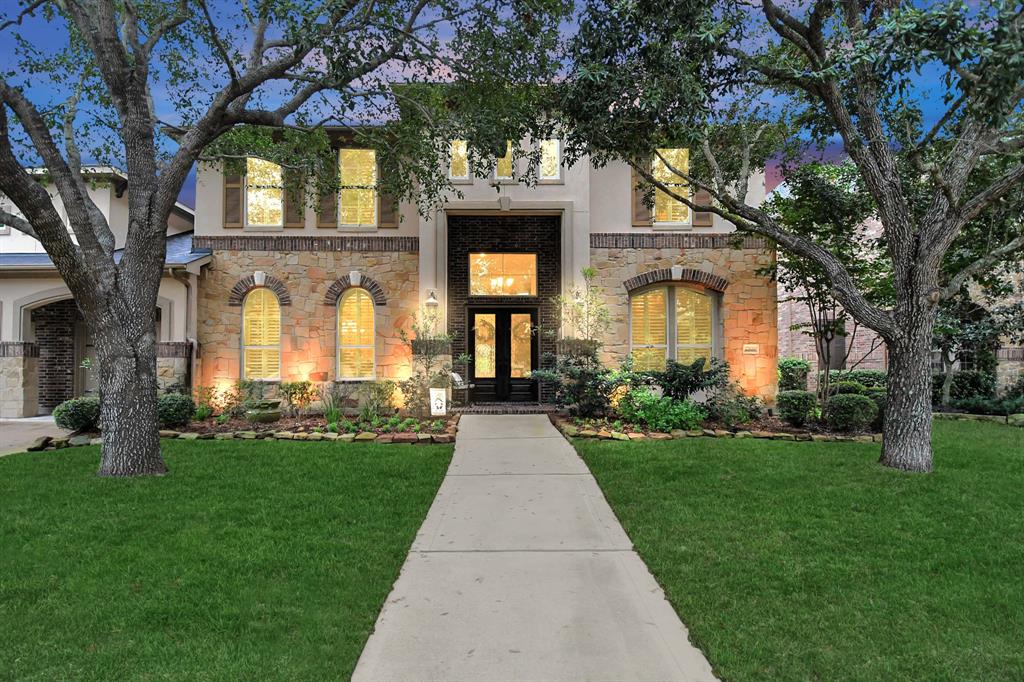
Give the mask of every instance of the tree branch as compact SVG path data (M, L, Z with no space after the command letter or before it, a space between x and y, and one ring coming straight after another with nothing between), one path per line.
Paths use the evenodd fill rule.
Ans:
M940 300L946 300L956 295L968 279L986 270L1017 251L1024 249L1024 233L1004 245L991 251L966 267L949 280L946 286L938 292Z

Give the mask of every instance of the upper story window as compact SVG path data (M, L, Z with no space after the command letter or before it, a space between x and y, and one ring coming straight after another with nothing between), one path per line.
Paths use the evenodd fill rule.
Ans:
M373 379L375 372L375 327L373 301L369 293L365 289L351 288L340 299L338 305L338 377L345 379Z
M449 178L457 180L466 180L470 179L468 148L468 144L466 140L452 140L450 147L450 155Z
M637 370L664 370L667 358L683 363L689 363L703 357L708 362L714 354L714 300L712 296L683 286L666 286L648 289L630 298L630 329L632 353Z
M280 328L281 319L280 304L276 295L269 288L261 287L248 292L243 303L242 336L242 364L243 378L249 380L275 380L280 378L281 351Z
M495 178L501 180L509 180L513 179L513 150L511 141L506 141L506 151L505 155L497 159L495 167Z
M260 158L248 157L246 161L245 190L245 205L246 225L261 227L284 226L284 180L281 166Z
M470 296L537 296L537 254L513 253L474 253L469 255L470 277Z
M541 152L539 180L551 181L561 179L561 153L560 140L556 139L547 139L540 142L540 154Z
M378 201L376 152L371 149L346 149L339 150L340 185L339 204L338 209L339 221L342 226L377 226L377 205Z
M685 195L689 192L687 182L676 172L688 174L688 149L682 148L666 148L657 150L659 155L655 155L652 165L652 173L655 179L673 190L676 194ZM656 189L654 199L654 214L653 218L655 222L686 224L690 222L690 212L689 207L660 189Z

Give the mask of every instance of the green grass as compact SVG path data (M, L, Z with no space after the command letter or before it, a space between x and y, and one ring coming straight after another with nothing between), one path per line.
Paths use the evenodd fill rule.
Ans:
M0 679L86 679L101 680L348 679L450 460L452 447L208 441L188 443L164 442L164 453L172 473L167 477L138 480L98 479L94 474L100 458L96 447L3 457L0 465Z
M936 423L936 472L926 475L901 473L878 466L879 445L710 439L633 443L576 441L577 446L639 551L719 676L726 680L1024 680L1024 430L985 423Z

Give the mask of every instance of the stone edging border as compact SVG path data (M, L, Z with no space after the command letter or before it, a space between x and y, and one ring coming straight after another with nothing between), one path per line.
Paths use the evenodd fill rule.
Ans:
M869 443L882 441L882 434L836 435L805 432L793 433L758 431L740 431L734 432L722 429L714 430L709 429L675 430L669 433L653 432L625 432L585 429L579 429L574 425L560 421L556 426L562 434L568 438L632 441L657 440L679 440L689 438L707 437L711 438L762 439L784 441L829 442L852 442Z
M161 439L198 440L282 440L305 441L368 442L380 444L451 444L455 442L456 435L452 433L427 434L419 433L378 434L374 432L347 433L341 434L326 432L264 432L246 431L215 433L180 432L171 430L160 430Z

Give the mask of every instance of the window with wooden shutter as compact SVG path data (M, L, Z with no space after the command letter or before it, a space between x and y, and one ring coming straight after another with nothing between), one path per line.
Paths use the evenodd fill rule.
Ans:
M224 216L223 227L228 228L243 228L244 186L244 176L236 173L229 173L226 169L223 175L224 189Z
M665 368L666 359L672 359L682 363L691 363L700 357L709 363L714 355L715 323L715 297L683 286L663 286L644 291L631 297L630 304L630 327L632 351L636 368L640 370L660 370Z
M243 378L249 380L274 380L280 378L280 332L280 304L275 294L267 288L261 287L252 290L247 295L243 304L242 338L243 362Z
M292 170L285 170L284 214L284 226L290 228L301 228L305 226L305 193L304 178L299 172Z
M373 379L375 375L375 344L374 311L372 298L365 289L353 288L345 292L338 303L338 377L342 379Z
M667 290L664 288L652 289L632 297L630 304L632 352L636 369L641 371L652 370L664 370L668 348L667 337Z
M635 169L631 168L631 199L632 221L632 226L648 226L652 225L652 215L651 210L645 201L645 193L644 189L640 184L641 178Z
M698 227L713 227L714 214L708 211L695 211L693 215L693 226ZM694 203L699 206L710 206L712 203L712 198L709 192L704 190L700 190L694 193Z
M511 141L506 141L506 151L505 155L497 159L495 167L495 178L505 180L513 178L513 164L512 145Z
M284 222L284 180L281 166L260 158L251 157L246 159L245 198L246 225L258 227L281 227Z
M343 226L376 226L378 197L377 186L377 164L375 151L370 149L342 149L339 154L340 188L338 205L339 223Z
M681 174L689 173L688 162L688 148L660 148L652 163L652 174L659 183L669 188L677 195L686 196L688 192L688 186ZM690 222L690 210L687 205L660 189L656 189L654 200L654 222L686 224Z

